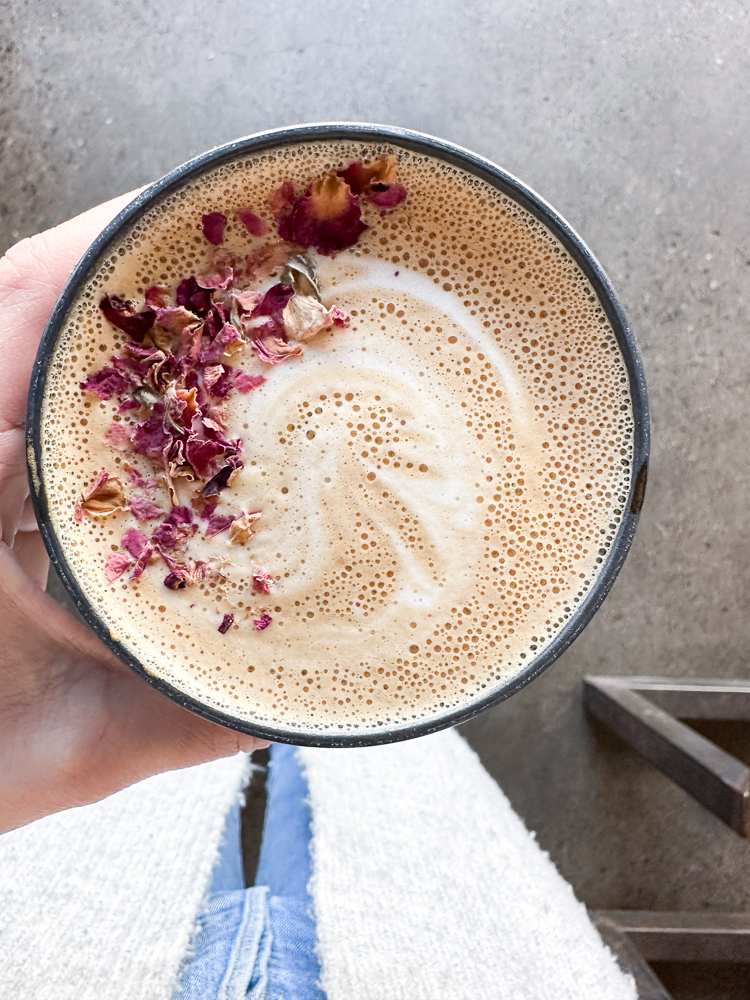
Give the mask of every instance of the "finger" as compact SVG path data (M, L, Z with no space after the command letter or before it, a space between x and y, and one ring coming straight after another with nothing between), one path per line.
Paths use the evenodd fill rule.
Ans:
M36 585L45 590L47 585L49 570L49 559L42 538L37 530L31 531L20 531L16 534L13 546L13 552L19 565L23 571Z
M30 531L37 530L37 522L31 497L27 495L17 527L17 531Z
M138 191L134 191L98 206L52 229L23 240L10 249L0 260L0 355L2 359L3 377L0 387L0 429L21 425L23 418L31 370L41 335L58 297L73 268L88 247L109 221L131 201Z
M21 427L0 429L0 537L7 545L12 545L24 511L29 492L28 472L26 462L24 432Z

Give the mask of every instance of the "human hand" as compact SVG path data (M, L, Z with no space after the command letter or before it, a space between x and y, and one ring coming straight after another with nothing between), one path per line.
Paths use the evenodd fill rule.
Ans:
M0 383L0 717L0 832L18 827L47 814L96 801L149 775L268 745L266 741L239 734L199 718L158 693L122 663L90 632L45 593L49 564L32 509L26 472L24 420L31 370L44 326L72 269L98 233L134 197L134 192L109 201L59 226L17 244L0 261L0 347L3 377Z

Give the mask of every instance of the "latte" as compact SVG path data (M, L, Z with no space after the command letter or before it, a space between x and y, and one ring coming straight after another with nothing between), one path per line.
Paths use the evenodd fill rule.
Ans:
M478 699L516 675L554 640L593 585L618 532L630 488L634 430L628 375L614 332L586 276L545 226L513 200L474 176L435 158L373 143L344 141L293 146L235 161L187 182L144 214L95 270L67 314L48 370L42 414L42 468L52 524L74 577L110 633L150 672L197 701L240 721L294 733L376 732L422 721ZM133 412L79 388L119 352L126 337L104 317L99 303L109 294L144 307L146 291L157 285L172 294L183 279L216 269L216 251L201 220L212 212L227 217L221 249L242 259L268 259L269 196L289 179L299 191L328 172L394 152L407 200L386 214L363 200L364 230L355 244L332 257L309 252L324 305L347 313L349 326L330 325L282 364L270 366L254 350L238 350L222 360L255 380L251 391L231 393L222 405L226 440L242 442L242 467L221 492L215 516L233 516L236 532L197 530L189 542L192 564L216 568L174 589L165 583L168 567L152 559L140 575L104 573L113 555L127 565L135 556L122 541L130 529L146 530L132 503L133 492L166 515L175 504L194 510L198 485L191 477L159 478L150 459L121 443L132 439ZM118 481L125 503L106 516L79 517L82 501L100 469ZM264 292L279 278L265 275L253 286ZM241 222L248 211L259 225Z

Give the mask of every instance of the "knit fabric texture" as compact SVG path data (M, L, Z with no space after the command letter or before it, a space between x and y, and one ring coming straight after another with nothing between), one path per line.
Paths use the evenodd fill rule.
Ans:
M243 790L249 771L248 757L240 753L234 757L150 778L95 804L53 815L0 837L0 999L11 1000L170 1000L180 965L189 948L200 908L208 887L229 810Z
M313 897L316 915L322 986L331 1000L637 1000L633 980L621 972L571 889L513 811L505 796L458 733L448 731L405 743L347 750L301 749L298 754L307 776L312 812Z

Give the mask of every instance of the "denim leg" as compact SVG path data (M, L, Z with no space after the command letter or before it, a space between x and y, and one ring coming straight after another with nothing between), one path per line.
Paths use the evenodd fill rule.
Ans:
M267 783L267 805L255 888L243 889L239 805L229 812L220 852L190 958L186 959L174 1000L327 1000L318 984L320 970L315 951L316 929L313 906L307 887L311 875L310 836L311 811L307 800L307 785L293 746L273 745Z

